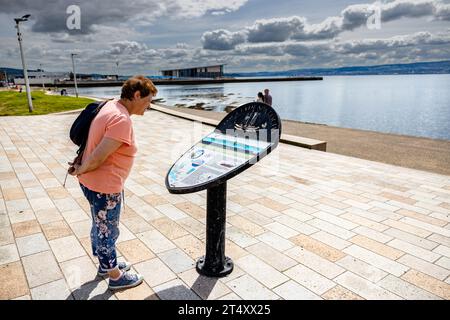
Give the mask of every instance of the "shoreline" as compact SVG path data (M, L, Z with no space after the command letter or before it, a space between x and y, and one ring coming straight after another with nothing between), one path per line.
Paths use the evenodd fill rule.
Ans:
M311 81L319 81L323 80L323 76L292 76L290 77L270 77L260 78L256 77L246 78L226 78L228 77L209 79L194 79L196 78L188 79L151 79L155 85L192 85L232 83L266 82L280 82ZM102 80L92 80L76 82L78 87L92 87L115 86L122 86L125 81L123 80L112 80L108 81ZM75 87L74 81L64 81L52 85L52 87Z
M366 130L337 127L324 124L309 123L292 120L282 120L283 133L304 138L327 141L327 152L339 154L408 168L442 174L450 176L450 140L444 140L372 131ZM188 115L201 117L220 121L226 116L226 112L209 111L179 107L173 107L162 104L154 103L160 107L177 111ZM73 113L80 112L80 110L71 110L63 113ZM100 97L84 96L88 98L100 100Z
M327 152L339 154L384 163L420 170L428 171L441 174L450 175L450 140L444 140L395 134L356 129L337 127L322 124L308 123L292 120L282 120L283 132L285 134L323 141L327 141ZM198 116L220 121L228 113L224 112L209 111L176 107L172 107L161 104L155 104L161 107L166 108L194 116Z

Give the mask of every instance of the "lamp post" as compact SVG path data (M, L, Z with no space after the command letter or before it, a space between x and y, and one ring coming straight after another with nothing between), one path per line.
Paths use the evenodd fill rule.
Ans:
M73 71L74 81L76 97L78 98L78 92L77 85L76 74L74 60L74 56L78 54L71 53L73 54L71 54L72 62Z
M43 90L45 90L44 79L43 73L42 64L40 64L40 73L41 77L42 85Z
M9 88L9 84L8 77L6 70L4 70L5 79L6 83L6 87Z
M30 86L29 84L27 68L23 52L22 43L22 36L20 30L19 23L27 21L30 16L28 13L27 15L25 15L20 18L15 18L18 39L21 56L24 77L26 88L29 112L33 112L33 106L32 102Z

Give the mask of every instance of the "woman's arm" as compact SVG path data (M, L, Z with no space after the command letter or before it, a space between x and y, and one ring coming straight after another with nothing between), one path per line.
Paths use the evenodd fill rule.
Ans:
M122 145L122 142L115 140L110 138L104 137L101 141L99 145L95 148L92 154L81 164L76 164L68 163L75 169L73 170L69 169L69 173L74 176L78 175L92 171L96 169L114 152Z

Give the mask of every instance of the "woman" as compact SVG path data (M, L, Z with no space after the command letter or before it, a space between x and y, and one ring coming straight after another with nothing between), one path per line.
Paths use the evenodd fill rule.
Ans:
M70 174L77 176L82 190L90 204L93 222L91 233L91 238L93 253L99 260L98 274L102 276L109 275L109 289L122 289L138 286L143 280L143 276L127 272L131 266L125 262L117 262L115 243L119 235L119 225L120 209L122 200L121 193L124 187L124 183L130 172L137 149L135 142L132 124L130 116L134 114L143 115L146 109L150 106L152 99L157 93L157 89L151 81L143 76L136 76L127 80L123 85L120 99L114 99L106 103L91 123L86 147L82 159L81 164L69 163L73 169L69 170Z

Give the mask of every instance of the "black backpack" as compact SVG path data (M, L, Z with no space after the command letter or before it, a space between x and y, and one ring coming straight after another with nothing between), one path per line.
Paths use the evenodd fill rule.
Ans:
M89 132L90 126L93 120L101 109L109 100L104 101L96 101L89 104L80 114L73 123L70 130L70 138L75 145L80 146L76 153L80 156L83 152L86 146Z
M97 101L93 102L86 106L86 107L75 120L70 130L70 138L74 144L80 147L77 151L77 156L73 162L76 163L80 163L83 155L84 150L86 146L89 133L90 126L93 120L105 104L112 99L104 101ZM66 183L68 173L74 168L69 168L66 174L66 176L63 184L64 188ZM123 211L125 211L125 206L124 191L122 190Z

